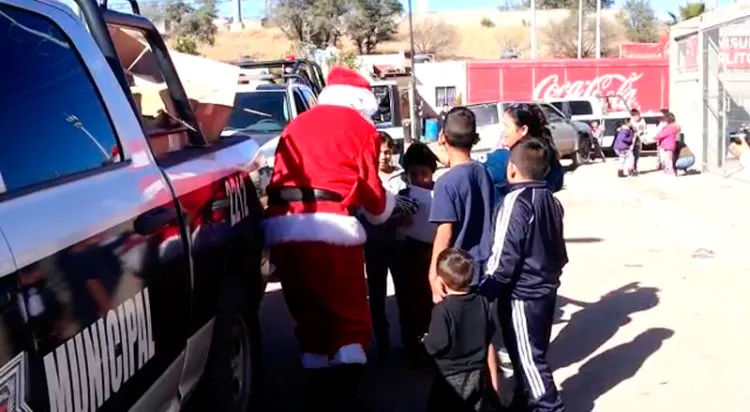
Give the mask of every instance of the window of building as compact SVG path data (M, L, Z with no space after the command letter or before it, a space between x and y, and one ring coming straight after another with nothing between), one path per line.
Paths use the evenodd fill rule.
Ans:
M0 132L2 148L0 152L0 190L14 191L51 180L95 169L119 161L120 148L98 91L74 46L53 22L42 16L0 4L0 32L5 33L0 44L0 54L10 63L3 65L3 75L0 79Z
M436 99L435 100L438 110L444 106L453 106L456 100L457 95L455 86L449 86L445 87L436 87L435 91L436 95Z

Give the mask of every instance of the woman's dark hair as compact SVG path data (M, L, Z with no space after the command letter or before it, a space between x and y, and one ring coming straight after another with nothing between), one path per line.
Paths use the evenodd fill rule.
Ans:
M632 117L633 116L640 115L640 112L636 109L631 109L630 113Z
M414 142L409 146L404 155L403 164L404 169L408 170L413 167L418 166L424 166L429 168L434 173L437 168L437 157L426 144L419 142Z
M388 133L381 131L378 132L378 133L381 143L390 149L394 149L394 143L393 139Z
M664 116L664 120L668 123L673 123L677 120L676 119L673 113L669 112Z
M527 126L529 136L541 139L548 143L553 150L555 146L552 136L547 118L543 110L537 104L521 103L510 104L505 111L514 121L517 127Z

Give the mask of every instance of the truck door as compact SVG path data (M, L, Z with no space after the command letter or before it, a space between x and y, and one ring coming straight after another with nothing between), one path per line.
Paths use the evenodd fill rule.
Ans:
M110 67L84 26L64 6L21 0L0 0L0 30L6 34L0 42L0 53L14 63L4 68L4 81L0 82L0 136L0 227L9 244L18 270L9 273L7 264L0 266L0 284L11 278L15 292L10 310L1 313L8 330L0 342L0 399L12 398L8 405L28 404L35 411L127 410L150 390L146 410L162 410L175 398L184 356L189 306L190 266L187 245L172 193L148 150L139 122ZM20 378L15 388L7 384L12 376ZM0 248L0 263L8 262Z
M260 147L248 136L238 134L226 137L220 137L220 130L213 135L204 135L191 116L193 112L181 112L179 108L187 103L182 86L173 87L175 83L174 67L165 62L168 53L156 31L150 23L134 16L108 11L105 15L119 57L136 84L145 79L170 86L164 92L152 97L160 102L160 111L142 104L141 108L149 146L178 201L180 214L186 222L193 275L189 279L190 291L189 308L184 314L188 319L184 368L180 374L179 394L181 398L190 394L195 388L207 364L207 354L216 330L221 329L215 321L227 275L237 275L244 283L233 289L249 307L256 311L263 285L260 273L262 246L260 223L262 212L251 176L260 163ZM134 43L143 48L136 63L132 65L129 45ZM147 101L149 90L131 87L133 93L140 93L142 101ZM234 88L237 82L235 77L229 81L229 87ZM233 110L218 105L211 110ZM239 392L246 392L241 381L238 385Z

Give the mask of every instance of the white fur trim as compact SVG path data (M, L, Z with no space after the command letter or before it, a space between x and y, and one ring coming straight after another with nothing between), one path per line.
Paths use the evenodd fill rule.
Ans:
M329 368L331 365L329 357L325 354L303 353L301 357L301 361L303 368L308 369L320 369Z
M339 349L330 362L331 365L350 364L366 364L367 358L363 347L359 344L349 344L344 346Z
M323 89L318 97L318 104L348 107L355 109L367 119L377 112L378 108L378 103L377 99L371 90L352 86L342 85L330 85Z
M741 165L745 169L746 169L750 170L750 152L745 153L739 157L739 161Z
M392 213L396 205L396 196L387 190L386 191L386 203L384 211L380 214L376 215L372 214L367 211L363 209L363 214L367 219L370 222L375 225L381 224L388 220Z
M366 232L358 220L351 216L328 213L307 213L305 214L293 214L273 217L264 220L265 239L268 246L285 243L312 241L344 246L362 245L366 240Z

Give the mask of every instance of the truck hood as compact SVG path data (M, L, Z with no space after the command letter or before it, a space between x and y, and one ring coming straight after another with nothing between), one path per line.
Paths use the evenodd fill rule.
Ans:
M221 136L231 136L235 134L245 134L250 136L252 140L256 142L260 146L260 150L266 160L268 166L273 167L275 152L279 142L280 137L280 133L249 133L240 131L226 130L221 133Z

